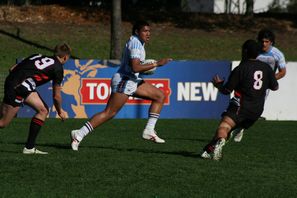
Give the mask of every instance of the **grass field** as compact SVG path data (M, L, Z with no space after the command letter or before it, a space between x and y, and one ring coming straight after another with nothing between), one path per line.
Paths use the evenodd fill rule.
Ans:
M146 120L113 120L99 128L82 142L79 152L72 152L69 145L69 134L72 129L80 127L86 120L70 119L63 123L55 119L49 119L43 128L37 142L37 147L51 153L45 156L26 156L21 153L26 140L30 119L17 119L12 122L10 126L0 131L0 197L85 197L135 197L146 198L181 197L185 198L192 197L296 197L297 193L296 185L297 181L296 170L297 155L296 132L297 122L260 121L247 132L242 143L228 143L224 150L224 159L218 162L200 159L198 154L206 143L210 140L218 123L218 120L160 120L157 127L161 138L166 139L166 144L161 145L141 140L141 133L145 124ZM25 57L33 53L52 54L52 47L63 40L69 43L73 49L73 57L84 58L108 59L110 47L109 43L110 33L110 26L102 23L93 24L28 23L0 22L0 98L3 94L3 83L9 67L14 64L16 58ZM257 32L252 31L228 29L224 30L208 31L201 29L182 29L166 23L162 24L152 24L152 35L150 43L146 45L147 57L156 59L168 57L178 60L240 60L240 47L243 41L250 38L256 38ZM285 54L287 61L297 61L297 51L293 50L297 45L296 32L277 33L277 45ZM131 31L131 23L123 23L122 44L126 41Z
M287 197L296 197L297 191L296 185L297 181L296 170L297 155L296 132L297 122L285 122L259 121L246 133L242 143L229 142L224 149L224 156L222 161L201 160L197 155L212 136L218 122L214 120L159 120L158 129L160 136L166 139L166 144L160 145L145 141L140 138L146 120L113 120L104 125L84 139L78 152L70 151L69 142L69 133L71 129L80 127L85 121L70 119L63 123L55 119L49 119L42 130L37 142L40 149L51 153L45 156L26 156L21 153L27 134L27 130L30 120L17 118L8 128L0 131L0 151L1 155L0 166L0 197L158 197Z
M65 41L73 48L73 57L84 58L109 59L110 45L110 26L102 23L88 25L66 24L42 24L20 23L2 23L0 25L0 42L3 47L0 50L0 70L8 68L15 63L15 59L19 57L25 57L35 53L52 54L51 49L58 43ZM152 24L152 34L150 42L146 45L147 53L147 58L159 59L166 57L171 57L177 60L239 60L241 52L240 47L245 40L251 38L255 39L257 32L237 30L239 31L218 30L210 32L198 29L182 29L166 24ZM297 54L296 50L292 50L297 45L296 34L288 31L283 37L281 32L276 37L277 46L283 51L288 61L297 61ZM131 23L124 23L122 30L122 45L128 39L131 32Z

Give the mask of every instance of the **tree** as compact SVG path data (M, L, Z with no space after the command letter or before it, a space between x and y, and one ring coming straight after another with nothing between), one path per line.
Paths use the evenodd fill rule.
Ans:
M110 58L113 59L120 59L121 55L121 0L112 0L111 27L111 43Z
M229 0L225 0L225 13L230 13L231 9L231 1Z
M13 5L14 4L14 0L7 0L7 5Z
M31 4L31 0L25 0L25 4L23 5L27 6L30 6Z
M296 15L297 11L297 0L290 0L290 2L288 6L287 7L288 12L291 13L295 13Z
M253 16L254 12L253 14L254 4L254 0L246 0L246 10L245 14L248 16Z
M285 12L286 10L285 6L283 5L284 4L279 1L281 0L273 0L273 2L268 6L269 8L268 7L268 12L274 13L278 13Z

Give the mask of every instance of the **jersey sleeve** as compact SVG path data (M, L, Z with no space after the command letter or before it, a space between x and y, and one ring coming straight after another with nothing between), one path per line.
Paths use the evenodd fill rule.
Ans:
M141 49L142 45L141 44L138 40L134 39L132 40L131 41L129 45L130 55L131 60L132 59L135 59L133 58L140 59L141 57Z
M278 82L273 71L269 68L270 70L269 69L270 74L269 72L270 77L269 80L270 78L269 85L269 89L273 90L277 90L278 88Z
M53 85L61 85L61 84L63 80L64 74L63 67L61 66L62 67L57 67L59 68L55 70L55 74L53 80Z
M286 63L284 55L281 51L276 48L275 47L275 51L274 53L276 61L278 67L281 68L281 69L286 67Z
M233 70L232 71L227 81L223 87L225 91L231 93L237 86L239 82L240 72L240 68L239 66L237 67Z

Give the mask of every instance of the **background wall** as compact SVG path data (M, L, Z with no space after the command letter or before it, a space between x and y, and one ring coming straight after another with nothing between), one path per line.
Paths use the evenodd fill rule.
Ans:
M146 81L161 89L167 97L161 114L162 118L195 118L218 119L227 106L229 101L229 97L219 93L217 89L212 86L211 80L214 75L218 74L226 79L229 75L232 68L236 67L240 61L233 61L231 67L231 62L227 61L173 61L167 65L159 68L152 75L143 76ZM65 65L63 90L62 94L64 102L63 108L68 114L69 118L87 118L104 109L110 94L110 78L117 70L117 65L110 62L92 59L86 60L72 60ZM297 93L297 83L295 75L297 74L297 62L289 62L287 65L287 74L283 79L279 80L279 91L270 91L264 109L263 116L268 120L297 120L297 107L296 103ZM146 118L150 103L149 101L131 97L127 103L117 115L116 118ZM50 117L57 117L52 101L51 84L47 83L46 85L40 87L39 91L50 108ZM18 114L19 117L31 117L35 112L30 108L26 106Z
M214 75L218 73L224 76L228 76L230 72L231 61L173 61L162 67L157 68L155 74L143 76L145 80L163 91L167 97L164 104L161 115L162 118L204 118L215 119L220 118L221 113L225 108L229 100L228 96L220 94L210 81ZM69 118L87 118L104 109L110 95L110 79L119 67L113 67L112 63L108 63L109 67L103 64L103 61L94 59L84 60L72 59L67 62L64 67L64 76L62 95L64 103L63 108L68 114ZM151 101L130 97L126 104L116 116L116 118L147 118ZM40 93L50 108L50 117L57 117L55 110L53 107L51 83L47 83L39 88ZM35 112L30 108L26 106L18 114L19 117L31 117Z
M297 120L297 82L296 78L297 70L297 62L288 62L287 65L287 72L285 77L279 80L279 90L277 91L270 91L266 101L265 108L262 116L269 120Z

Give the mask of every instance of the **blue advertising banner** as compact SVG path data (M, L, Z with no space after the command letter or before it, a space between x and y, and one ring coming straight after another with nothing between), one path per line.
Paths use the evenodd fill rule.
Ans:
M219 118L228 103L230 97L219 94L218 90L214 88L211 82L212 77L217 74L225 78L229 76L231 68L231 62L227 61L173 61L162 67L158 67L154 74L143 76L146 81L161 89L167 95L161 114L161 118L209 118L214 119ZM117 70L117 64L110 61L70 59L64 66L64 77L62 93L63 101L63 109L68 113L68 117L73 118L88 118L104 109L110 95L110 79ZM150 101L130 97L127 103L116 116L116 118L147 118ZM38 88L38 91L50 109L49 117L57 117L53 104L52 97L51 83L48 83ZM34 115L34 110L26 106L18 113L18 117L30 117Z

